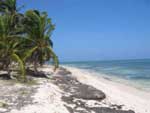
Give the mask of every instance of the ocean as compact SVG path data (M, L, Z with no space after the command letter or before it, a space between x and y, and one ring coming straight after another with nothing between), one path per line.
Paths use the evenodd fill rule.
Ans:
M69 66L85 70L89 72L90 73L91 71L91 75L95 76L99 76L107 78L110 80L117 82L118 82L135 87L141 90L150 91L150 59L141 59L137 60L121 60L103 61L87 61L81 62L83 61L77 62L65 62L61 63L62 65Z

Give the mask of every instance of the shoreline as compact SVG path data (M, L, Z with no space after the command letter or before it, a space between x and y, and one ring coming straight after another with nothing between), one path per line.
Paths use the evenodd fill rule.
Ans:
M107 96L108 101L113 103L115 104L124 105L124 107L123 107L125 110L130 109L134 110L137 113L150 113L150 102L148 100L150 97L150 93L146 92L147 91L140 90L134 87L126 85L122 83L116 82L112 80L108 80L102 77L94 76L93 76L89 73L84 70L72 67L63 66L73 73L72 76L76 77L79 81L85 84L91 85L92 86L103 91Z
M94 76L92 76L87 72L81 69L63 66L58 69L54 74L52 71L52 67L48 65L43 66L45 67L38 69L44 73L50 78L39 78L33 77L39 84L34 84L30 86L24 84L14 83L12 85L11 81L3 81L6 87L0 87L0 113L38 113L84 113L123 113L149 113L150 109L150 103L148 103L148 100L143 100L142 96L144 95L145 98L149 98L149 95L146 96L144 93L137 92L137 89L130 88L127 86L122 85L124 84L119 84L107 79ZM6 102L7 106L2 109L1 102ZM7 88L8 90L4 90ZM15 87L15 92L14 90Z
M114 83L124 84L126 86L132 87L143 92L145 92L150 93L150 86L149 88L141 86L143 85L139 83L138 80L132 80L120 77L120 76L111 75L100 72L96 72L92 70L81 68L81 69L77 67L73 66L70 66L62 65L63 67L68 68L77 69L83 71L81 72L86 72L87 74L96 78L101 79L99 78L105 79L109 81L116 82Z

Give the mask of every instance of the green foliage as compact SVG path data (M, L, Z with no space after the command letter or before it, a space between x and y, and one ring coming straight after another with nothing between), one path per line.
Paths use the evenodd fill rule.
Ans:
M20 77L22 81L23 80L24 83L26 81L25 70L25 66L22 60L23 59L19 59L21 58L16 54L14 54L16 53L12 54L12 59L17 62L19 63L20 71L22 76Z
M48 49L52 47L52 42L50 38L51 35L53 30L54 30L54 26L51 22L51 19L49 19L47 14L46 12L42 13L36 10L30 10L25 13L25 19L24 23L25 27L25 32L27 33L28 43L30 45L32 45L30 49L29 51L28 49L25 59L26 61L28 57L29 62L30 61L33 61L35 68L37 68L37 64L43 65L42 64L46 61L47 61L51 58L53 59L56 64L58 61L55 54L52 49ZM59 66L55 65L56 68ZM32 57L29 57L30 56Z
M0 3L0 70L6 70L10 73L10 68L14 63L19 65L17 66L18 70L21 75L22 76L18 77L20 80L20 77L22 81L26 81L26 74L25 70L27 64L33 65L36 72L37 72L37 67L38 65L42 66L45 62L51 60L49 59L53 59L54 65L55 66L54 70L56 70L57 67L58 69L59 62L57 57L52 48L53 47L53 43L51 39L52 32L55 28L55 25L53 25L51 20L48 16L46 12L40 12L37 10L29 10L24 13L26 14L22 14L18 12L18 8L16 6L16 0L1 0Z

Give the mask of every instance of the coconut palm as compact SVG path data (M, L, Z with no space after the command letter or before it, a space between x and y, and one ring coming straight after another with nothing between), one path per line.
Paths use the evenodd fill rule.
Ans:
M51 59L53 59L55 66L54 71L58 66L58 59L52 48L53 46L52 40L50 39L53 29L54 31L54 26L51 21L48 17L46 13L40 13L39 11L35 10L30 10L25 13L25 15L18 12L19 8L17 8L16 4L16 0L0 0L0 70L7 70L9 75L11 68L12 64L19 64L17 68L20 67L19 72L21 72L21 77L24 82L26 79L25 72L25 68L27 63L33 64L35 72L37 72L37 66L40 65L40 66Z
M0 16L0 56L1 62L0 60L1 68L1 69L5 70L5 68L8 72L8 75L10 70L9 66L13 63L12 62L18 63L20 68L19 72L20 70L22 77L21 75L22 80L26 81L24 80L26 79L25 72L25 66L23 62L23 59L22 61L20 55L19 57L20 50L19 46L21 45L21 40L22 40L21 36L14 33L12 29L13 29L11 25L12 25L12 16L10 15L2 15L4 16Z
M52 31L54 30L54 26L51 22L51 18L50 20L45 12L41 13L39 11L35 10L30 10L25 13L25 18L26 18L24 22L25 31L27 34L28 45L27 49L28 47L28 50L26 52L26 57L23 59L32 62L34 64L34 68L35 72L37 72L37 68L38 64L43 65L44 62L50 60L52 58L54 62L55 66L54 70L56 70L57 67L58 69L58 59L54 52L53 53L52 46L53 44L50 38L51 36Z

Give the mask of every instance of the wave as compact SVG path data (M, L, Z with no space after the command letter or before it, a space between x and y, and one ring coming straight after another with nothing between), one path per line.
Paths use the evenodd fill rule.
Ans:
M116 71L118 72L113 72L113 73L108 71L108 70L103 71L94 69L93 68L89 68L89 66L86 67L85 65L85 67L83 66L80 67L75 65L67 65L65 64L64 66L70 67L84 71L84 73L86 73L88 75L92 76L101 77L108 80L124 84L130 86L131 86L144 91L148 91L149 93L150 89L150 77L149 75L145 76L147 75L144 76L138 75L138 73L132 70L122 70L124 71L119 70ZM118 69L115 67L116 68L112 67L114 68L108 68L111 69ZM120 73L118 74L119 71L122 73L120 75ZM85 68L80 68L83 67Z

